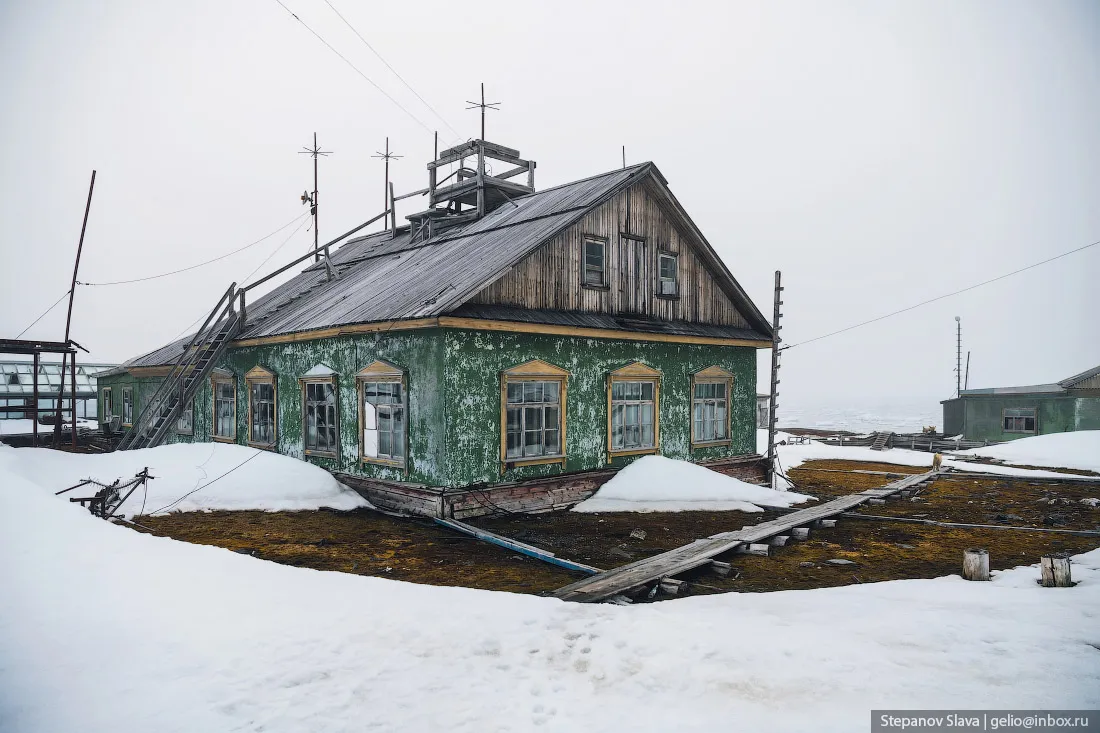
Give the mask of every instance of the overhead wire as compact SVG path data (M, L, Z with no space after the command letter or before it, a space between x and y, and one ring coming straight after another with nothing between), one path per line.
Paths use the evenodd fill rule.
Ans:
M435 132L432 128L404 106L369 77L354 64L290 9L280 0L275 0L279 5L330 50L387 99L404 112L428 132Z
M363 36L339 11L330 0L324 1L340 19L359 39L405 86L423 104L456 135L461 135L448 121L445 117L441 114L410 85L401 75Z
M169 504L150 513L150 515L154 515L171 508L177 505L186 498L195 493L210 486L226 476L232 473L255 458L263 452L256 448L254 453L236 466L208 482L199 486L193 490L185 494Z
M266 264L275 255L285 247L303 227L308 220L303 219L295 230L277 247L247 275L239 281L242 285ZM203 319L206 313L200 315L173 338L172 341L176 341L187 333Z
M193 265L168 272L142 277L118 281L102 282L86 282L78 281L78 284L95 287L128 284L153 280L178 274L199 268L225 259L257 245L277 234L293 224L303 219L310 214L306 212L297 216L280 227L257 240L234 250L209 260Z
M929 299L908 307L825 334L803 341L783 347L779 350L783 351L827 338L907 312L931 303L969 291L998 281L1090 248L1100 244L1100 239L1091 243L1018 269L964 288Z
M64 298L69 295L70 290L66 290L54 303L41 314L30 324L19 333L15 338L18 339L56 307L57 305L61 303Z

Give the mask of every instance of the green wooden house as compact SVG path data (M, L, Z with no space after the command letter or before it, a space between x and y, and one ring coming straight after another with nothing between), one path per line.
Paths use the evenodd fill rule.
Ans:
M619 468L641 455L656 454L703 463L736 475L763 480L765 468L756 452L756 349L771 347L772 329L685 211L654 164L645 163L540 191L534 189L534 165L509 148L477 140L443 152L429 166L428 208L399 228L391 212L388 229L332 247L292 279L235 310L229 294L224 346L183 339L130 361L99 378L101 416L121 415L120 425L151 436L160 422L172 421L163 440L232 442L287 454L325 467L384 507L435 515L465 516L504 506L533 510L567 505L588 495ZM487 158L513 166L494 176ZM206 364L197 354L217 355Z
M1055 383L1014 387L961 390L959 397L942 402L945 435L962 435L969 440L1003 441L1043 434L1084 430L1100 430L1100 366Z

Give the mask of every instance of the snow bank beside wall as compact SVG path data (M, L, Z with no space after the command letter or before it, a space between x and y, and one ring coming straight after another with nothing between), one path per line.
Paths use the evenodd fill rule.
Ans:
M789 507L807 500L807 496L791 492L774 491L769 488L747 483L692 463L658 456L644 456L622 469L590 498L573 507L572 511L592 513L626 511L636 512L703 511L735 510L749 512L760 512L762 506L775 507Z
M284 511L317 509L323 507L346 510L370 506L367 501L340 483L329 473L309 463L270 452L230 444L203 443L167 445L154 448L93 455L42 449L0 447L0 469L20 476L50 493L69 487L88 477L108 485L120 477L124 482L146 467L155 478L149 482L148 498L140 488L122 506L120 513L130 516L143 510L147 515L159 511L246 510ZM82 487L69 495L91 495L96 487Z

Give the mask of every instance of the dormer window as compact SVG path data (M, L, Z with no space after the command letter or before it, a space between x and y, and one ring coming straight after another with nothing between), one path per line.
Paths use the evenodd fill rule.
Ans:
M658 255L658 281L657 296L663 296L670 297L678 295L678 255L674 253L660 252Z
M602 238L586 235L583 241L582 263L583 271L582 284L587 287L603 288L608 286L607 267L607 240Z

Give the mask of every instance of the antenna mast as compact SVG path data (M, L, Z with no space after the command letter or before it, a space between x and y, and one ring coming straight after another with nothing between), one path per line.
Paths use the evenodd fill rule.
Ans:
M313 159L314 186L312 193L304 192L301 197L302 203L311 205L310 213L313 219L315 262L320 262L320 254L318 250L319 237L318 226L318 165L317 161L318 157L330 155L332 151L322 151L318 145L316 131L313 135L313 148L306 147L298 154L309 154ZM327 248L325 252L326 260L328 257Z
M962 382L961 343L961 318L957 315L955 319L957 326L957 342L956 377L956 397L961 396Z
M404 156L391 153L389 146L389 139L387 135L385 139L385 152L378 151L376 155L370 156L383 160L385 164L384 181L384 209L389 211L392 224L391 229L396 228L396 218L393 199L389 173L390 160L394 160L402 158Z
M499 111L500 102L485 103L484 82L480 84L481 93L481 99L480 103L468 100L466 101L470 106L465 109L480 109L481 123L481 133L480 140L486 140L485 121L486 121L485 114L486 110L492 110Z

